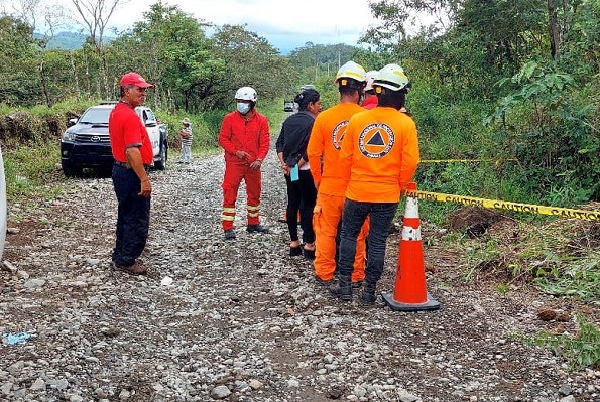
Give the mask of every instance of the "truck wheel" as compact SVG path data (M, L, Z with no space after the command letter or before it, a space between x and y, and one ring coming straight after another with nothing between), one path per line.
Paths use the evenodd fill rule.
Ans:
M159 160L155 161L154 164L155 169L159 170L163 170L166 168L167 156L167 145L166 140L162 139L161 141L161 145L159 153Z
M79 167L73 164L67 162L63 162L62 165L65 176L70 177L77 177L82 175L82 168Z

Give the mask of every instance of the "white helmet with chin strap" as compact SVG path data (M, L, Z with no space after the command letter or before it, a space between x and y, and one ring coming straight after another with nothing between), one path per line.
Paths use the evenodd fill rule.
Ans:
M244 100L251 101L255 103L257 100L257 94L255 90L253 88L249 87L242 87L236 91L235 98L235 100Z
M381 89L377 92L378 87L386 88L392 91L406 90L410 85L410 81L399 64L391 63L385 66L380 70L378 72L373 82L376 92L380 93Z

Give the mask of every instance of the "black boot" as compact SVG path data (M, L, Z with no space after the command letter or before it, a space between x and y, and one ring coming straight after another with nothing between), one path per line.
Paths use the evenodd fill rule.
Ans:
M341 274L337 283L332 284L329 288L330 292L336 297L340 298L341 300L350 301L352 300L352 284L350 276L343 276Z
M361 302L365 304L371 305L375 304L376 298L377 300L376 289L376 282L373 282L365 281L361 296Z

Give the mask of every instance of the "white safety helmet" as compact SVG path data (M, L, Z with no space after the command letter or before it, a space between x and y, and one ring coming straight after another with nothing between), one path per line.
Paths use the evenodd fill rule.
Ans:
M248 100L254 102L258 101L257 100L257 94L256 92L253 88L249 87L242 87L236 91L235 98L235 100Z
M364 68L359 64L351 60L342 65L338 71L334 82L339 86L346 86L354 84L352 81L344 80L349 79L356 81L358 83L364 83L366 79L366 74Z
M377 73L377 71L375 70L373 70L366 73L366 85L364 89L365 92L373 89L373 82Z
M399 91L406 88L410 86L409 80L400 65L394 63L390 63L385 66L380 70L378 72L373 82L373 87L381 87L389 89L393 91Z

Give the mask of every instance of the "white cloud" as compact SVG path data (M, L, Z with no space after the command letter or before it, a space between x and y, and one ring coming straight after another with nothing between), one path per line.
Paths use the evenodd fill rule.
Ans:
M163 0L164 6L177 6L183 11L195 17L217 25L232 24L247 25L247 29L264 37L275 47L288 50L303 45L309 41L318 44L343 43L354 45L369 26L376 23L370 12L367 0L309 0L297 1L275 0ZM132 27L133 23L143 19L143 13L149 11L149 6L159 0L127 0L118 7L110 19L108 28L115 28L120 31ZM72 19L80 20L71 0L38 0L45 5L37 10L44 10L55 4L63 5ZM19 0L0 0L0 8L10 12L19 7ZM90 3L96 0L82 0ZM83 27L72 27L78 30ZM107 0L107 5L112 2Z
M368 27L376 22L372 16L366 0L304 0L300 2L280 0L167 0L164 5L174 5L197 18L220 25L227 24L247 24L248 29L270 40L275 38L280 42L285 40L296 45L302 45L309 40L315 43L346 43L354 45L360 36ZM132 0L125 5L119 8L111 19L112 24L121 28L131 26L133 22L141 20L152 2L147 0Z

